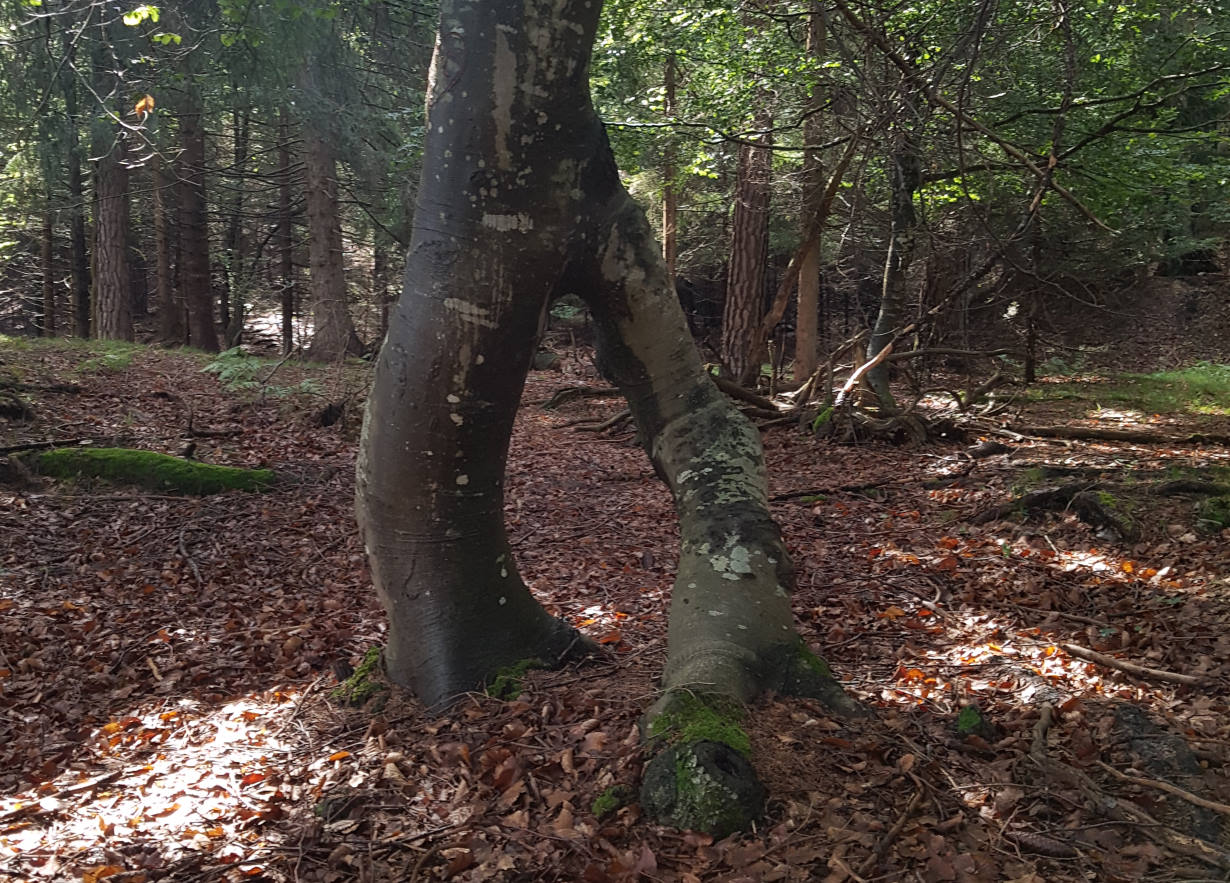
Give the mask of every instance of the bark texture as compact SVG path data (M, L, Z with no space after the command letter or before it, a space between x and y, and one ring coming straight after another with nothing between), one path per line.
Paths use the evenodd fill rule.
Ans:
M761 354L754 350L754 339L763 317L765 303L765 273L767 262L772 150L766 149L771 143L771 136L764 134L740 146L737 171L736 194L732 225L732 244L722 323L721 360L735 382L746 385L759 373ZM757 129L767 133L773 122L768 110L761 110L754 123Z
M292 174L288 112L284 108L280 111L279 126L278 157L279 168L277 245L279 257L279 270L281 290L281 333L283 354L289 354L294 348L295 277L293 232L294 220L292 212L291 185Z
M320 361L336 361L361 350L347 306L342 234L338 206L336 156L330 134L322 122L309 116L305 123L305 179L308 222L310 274L309 284L314 315L314 332L307 357Z
M188 336L190 345L209 352L217 352L220 348L214 317L208 230L208 212L205 183L206 137L202 122L202 110L200 95L192 88L186 90L179 121L181 143L179 200L180 216L180 283L181 297L187 312Z
M172 230L175 226L171 217L170 195L174 185L167 173L161 155L155 154L153 158L153 198L156 265L155 280L160 342L170 346L180 345L186 342L185 312L181 292L175 288L172 272L171 245Z
M816 370L818 362L822 240L810 242L801 262L799 273L795 346L793 373L797 381L806 381ZM824 201L825 179L821 151L817 148L824 134L822 110L824 103L823 88L815 82L808 103L808 116L804 126L803 186L802 237L808 240L813 220L821 214ZM823 63L826 50L825 40L826 34L823 10L819 2L812 0L809 10L807 48L809 54L816 63Z
M133 340L132 309L127 250L127 236L129 221L128 171L123 162L123 141L117 138L109 152L96 162L96 198L97 204L92 309L95 334L99 339Z

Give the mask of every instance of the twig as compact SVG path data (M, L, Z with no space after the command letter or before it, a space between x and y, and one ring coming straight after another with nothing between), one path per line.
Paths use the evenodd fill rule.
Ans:
M1129 775L1099 760L1096 764L1120 780L1135 785L1152 788L1171 794L1195 805L1223 814L1230 815L1230 805L1206 799L1178 787L1165 781Z
M1154 679L1190 685L1200 685L1204 679L1198 676L1151 668L1111 657L1074 644L1060 643L1060 647L1071 655L1091 662L1145 679Z
M78 438L27 443L5 447L0 447L0 456L26 451L48 449L65 446L76 445L101 441L100 439L83 437Z
M891 828L880 840L876 845L872 854L858 867L858 875L866 876L882 861L889 849L899 836L923 797L924 789L917 786L915 792L907 806Z

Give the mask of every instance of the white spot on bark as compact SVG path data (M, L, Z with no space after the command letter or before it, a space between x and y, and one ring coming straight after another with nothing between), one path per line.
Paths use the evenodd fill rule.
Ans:
M485 361L485 357L481 354L476 356L475 364L482 365Z
M498 214L484 213L481 223L486 227L502 232L514 231L521 232L528 232L534 229L533 219L527 213L507 214Z
M459 474L455 479L455 483L459 486L463 486L468 485L469 481L469 476L465 474Z
M454 412L449 415L450 419L454 424L458 426L462 426L464 422L463 416Z
M502 596L498 599L498 603L501 607L502 606L506 605L507 601L507 597Z
M492 81L494 96L493 119L495 126L495 143L497 166L502 169L512 169L512 156L509 142L512 123L512 111L517 83L517 58L504 33L501 29L496 35Z
M453 394L448 394L446 397L446 401L452 404L460 403L461 399L457 395Z
M506 567L501 567L500 574L501 578L507 578L508 572Z
M488 311L484 308L474 304L454 298L446 298L443 303L445 308L456 313L462 321L473 323L489 329L495 329L498 325L489 315Z
M726 615L726 611L712 610L707 611L708 615L715 617Z

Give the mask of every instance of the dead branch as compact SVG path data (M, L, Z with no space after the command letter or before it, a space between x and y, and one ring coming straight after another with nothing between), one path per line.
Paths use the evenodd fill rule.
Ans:
M1154 779L1129 775L1101 761L1097 761L1098 766L1122 781L1139 786L1151 788L1170 794L1195 805L1223 814L1230 815L1230 805L1206 799L1178 787L1168 782Z
M1179 445L1198 444L1230 444L1230 436L1217 434L1193 434L1186 436L1166 436L1147 431L1059 425L1060 426L1008 426L1008 430L1023 436L1077 440L1108 441L1119 441L1131 443Z
M772 412L772 416L778 416L782 410L770 399L753 392L726 378L711 375L713 382L722 392L735 399L754 406L764 411Z
M1124 672L1143 679L1154 679L1189 685L1199 685L1205 680L1198 676L1151 668L1115 658L1074 644L1062 643L1059 646L1071 655L1102 666Z

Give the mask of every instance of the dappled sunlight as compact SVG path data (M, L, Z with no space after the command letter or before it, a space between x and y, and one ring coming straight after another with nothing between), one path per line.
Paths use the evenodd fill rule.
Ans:
M66 872L79 876L102 867L137 873L162 872L187 855L238 868L242 874L256 874L268 841L260 823L279 820L309 792L319 794L339 761L350 754L321 740L306 748L294 722L305 696L301 691L272 691L254 694L214 707L186 698L137 707L94 730L69 770L50 780L0 800L0 859L22 858L25 865L50 877Z

